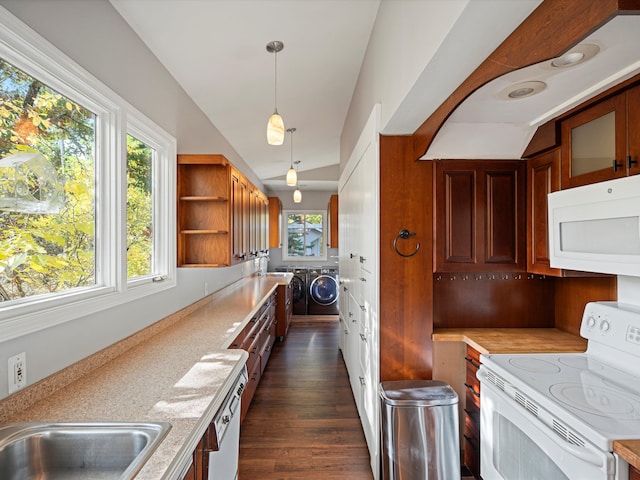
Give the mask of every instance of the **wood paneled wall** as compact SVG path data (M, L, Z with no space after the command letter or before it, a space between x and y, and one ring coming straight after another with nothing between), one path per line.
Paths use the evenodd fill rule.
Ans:
M433 286L434 292L434 328L508 328L513 327L528 328L554 327L555 279L543 276L524 273L492 273L435 273Z
M557 299L555 307L556 328L575 335L579 335L581 321L584 307L588 301L596 301L617 300L617 284L616 277L603 277L569 277L556 279L556 285L555 294Z
M381 381L405 379L430 379L432 374L432 265L433 183L432 164L428 161L414 161L411 136L380 136L380 143L380 377ZM409 239L398 241L402 252L412 252L417 242L421 242L417 255L406 258L394 252L393 244L396 236L401 229L407 229L417 234Z

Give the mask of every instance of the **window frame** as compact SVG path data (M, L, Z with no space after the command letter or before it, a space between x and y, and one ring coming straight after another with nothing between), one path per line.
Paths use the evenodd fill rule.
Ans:
M314 262L321 261L327 261L328 257L327 236L327 223L328 213L326 209L307 209L303 210L295 209L291 209L287 210L283 210L283 230L282 234L283 242L282 261L289 261ZM306 215L311 214L322 214L322 234L323 254L319 256L292 256L288 254L288 218L289 214L302 214Z
M175 232L176 228L175 190L177 170L176 161L176 146L173 138L161 130L147 118L134 111L127 111L126 131L123 136L124 144L124 219L123 232L124 244L121 258L123 262L122 269L123 277L122 281L127 283L128 288L138 287L167 280L172 266L177 264L177 249ZM129 133L154 149L156 157L153 162L152 178L153 226L153 270L151 274L136 277L129 279L127 275L127 256L126 252L127 230L126 208L127 196L127 161L126 138Z
M95 204L96 208L95 231L95 262L96 268L95 285L65 291L50 295L35 296L9 302L0 302L0 342L79 318L175 287L176 279L175 225L176 139L169 134L12 14L0 5L0 56L10 63L96 114ZM126 194L127 186L126 135L128 131L136 131L152 143L162 161L158 162L162 177L154 173L154 188L157 180L161 193L158 197L159 245L159 271L152 275L128 282L126 268Z

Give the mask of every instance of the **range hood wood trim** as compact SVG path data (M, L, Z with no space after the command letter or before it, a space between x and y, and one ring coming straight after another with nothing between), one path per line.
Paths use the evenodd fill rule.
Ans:
M476 90L492 80L510 72L559 56L611 19L619 14L640 14L640 0L600 0L589 2L582 0L545 0L540 5L422 124L412 135L414 150L417 159L421 158L427 151L441 127L460 104Z

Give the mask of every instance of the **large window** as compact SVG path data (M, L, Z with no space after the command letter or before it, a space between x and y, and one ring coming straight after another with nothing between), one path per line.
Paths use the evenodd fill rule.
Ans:
M325 220L326 216L326 211L284 211L285 225L284 237L286 240L286 248L282 255L284 260L327 260L326 245Z
M54 293L95 284L95 168L96 114L61 94L41 81L0 58L0 297L5 302L45 294Z
M0 187L0 341L113 306L175 285L175 140L169 135L10 14L0 6Z

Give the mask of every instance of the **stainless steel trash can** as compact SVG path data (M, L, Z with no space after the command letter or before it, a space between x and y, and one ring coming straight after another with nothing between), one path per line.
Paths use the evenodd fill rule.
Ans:
M451 480L460 478L460 464L458 410L458 396L451 386L441 381L428 380L383 381L379 386L382 422L382 480Z

